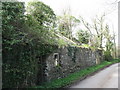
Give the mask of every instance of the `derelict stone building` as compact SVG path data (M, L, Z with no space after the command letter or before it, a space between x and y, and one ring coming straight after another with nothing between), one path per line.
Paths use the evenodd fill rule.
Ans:
M69 46L71 47L64 47L57 50L56 50L44 59L44 61L42 60L40 64L42 64L40 68L39 66L40 73L38 75L38 80L39 84L43 82L48 82L52 80L62 78L67 76L71 73L76 72L85 68L98 64L103 60L102 57L103 53L102 55L102 50L93 50L86 48L73 47Z

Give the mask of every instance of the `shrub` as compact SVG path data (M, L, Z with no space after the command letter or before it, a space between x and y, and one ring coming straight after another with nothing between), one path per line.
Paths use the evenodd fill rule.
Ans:
M108 61L111 61L113 58L110 51L105 51L104 54L104 59Z

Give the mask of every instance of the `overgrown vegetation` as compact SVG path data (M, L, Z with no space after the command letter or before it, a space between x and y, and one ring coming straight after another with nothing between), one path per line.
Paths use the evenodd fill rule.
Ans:
M37 63L46 56L53 52L55 50L62 46L70 46L68 49L69 52L68 55L71 56L72 60L75 62L76 47L82 47L96 49L101 48L103 49L102 45L103 37L107 40L106 45L105 59L109 61L111 57L111 52L113 48L113 38L108 31L109 31L109 28L106 24L106 27L103 27L103 18L101 17L99 21L101 21L100 24L94 22L94 29L96 30L97 34L98 35L95 35L91 34L91 28L89 28L89 24L87 23L82 19L78 19L65 11L63 15L64 16L59 16L59 17L55 15L53 10L47 5L41 2L37 1L33 2L30 2L27 7L27 11L25 8L24 3L17 2L11 3L13 2L3 2L2 5L2 35L3 41L2 45L3 51L2 49L3 61L3 88L13 88L13 87L17 88L22 87L33 86L35 85L37 81L38 67L40 67L40 64ZM77 73L69 76L69 78L56 80L50 84L45 84L49 86L46 87L60 87L67 84L80 76L80 77L89 73L91 73L85 70L86 71L82 70L83 74L81 73ZM90 32L82 30L78 31L77 36L78 37L74 37L73 32L73 31L77 29L75 28L80 25L80 21L84 21L83 22L86 27ZM110 63L112 62L104 62L106 66L106 64ZM91 41L92 38L94 42ZM95 67L98 68L94 70L96 70L99 68ZM102 30L100 28L101 26ZM94 71L92 68L91 71L93 70ZM99 28L96 27L98 26Z
M110 51L104 51L104 59L108 61L114 60L113 59L113 58Z
M24 15L25 10L24 5L23 3L18 2L14 3L10 2L5 2L3 3L2 4L2 32L3 42L2 47L3 45L3 52L2 50L3 56L3 88L21 87L25 87L28 85L35 85L37 76L38 69L38 62L43 56L47 55L55 50L58 46L54 45L52 45L53 41L56 41L53 39L51 39L52 35L53 34L48 32L50 32L50 25L46 25L42 22L44 22L47 24L52 24L53 22L47 19L52 19L53 21L52 15L55 17L54 13L50 8L41 2L36 4L39 6L46 7L44 8L49 10L48 11L46 14L46 17L41 19L40 17L38 21L36 19L39 17L34 17L30 14L31 15ZM47 17L48 15L51 17ZM48 37L48 33L50 37ZM41 25L40 23L41 21Z
M115 60L109 61L105 61L98 65L90 67L87 68L79 71L71 74L68 76L64 78L55 80L50 82L51 83L45 83L41 86L32 87L35 88L61 88L66 86L67 85L74 83L76 81L81 79L81 78L86 76L96 71L97 71L106 66L112 64L119 62L120 62L120 58L119 60L117 59Z
M83 43L88 45L90 36L90 33L88 31L80 30L77 32L77 36L80 43Z
M70 56L71 57L73 62L75 62L76 56L75 57L77 49L76 47L69 46L67 47L68 49L68 56Z

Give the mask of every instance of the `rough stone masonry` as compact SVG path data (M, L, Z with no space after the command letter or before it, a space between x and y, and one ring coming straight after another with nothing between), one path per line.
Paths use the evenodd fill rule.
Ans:
M49 82L52 80L53 80L65 77L69 75L71 73L76 72L87 67L88 67L98 64L103 60L102 57L103 57L102 50L96 49L98 50L91 50L90 48L86 48L74 47L70 46L68 47L64 47L57 50L50 54L45 60L44 65L45 63L44 68L44 72L41 73L43 73L42 76L39 77L45 80L42 80L38 81L42 83L42 81Z

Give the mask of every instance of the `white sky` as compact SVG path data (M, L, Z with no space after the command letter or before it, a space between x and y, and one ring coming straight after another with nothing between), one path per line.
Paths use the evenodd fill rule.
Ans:
M103 14L104 12L107 13L106 18L107 23L110 25L111 29L115 29L114 30L117 36L118 34L118 15L117 4L111 4L117 0L38 0L41 1L50 6L54 11L56 15L61 15L63 11L63 9L65 9L70 8L71 10L72 15L78 17L79 17L80 14L85 20L87 20L89 23L96 15L100 15L99 16ZM26 2L31 1L35 1L33 0L18 0L20 1L24 1ZM118 41L116 38L116 42Z

